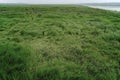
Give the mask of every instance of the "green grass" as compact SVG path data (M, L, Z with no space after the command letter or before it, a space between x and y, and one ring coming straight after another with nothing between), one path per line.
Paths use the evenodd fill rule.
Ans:
M89 8L87 7L71 5L17 5L0 5L0 80L119 80L120 78L120 12L115 12Z

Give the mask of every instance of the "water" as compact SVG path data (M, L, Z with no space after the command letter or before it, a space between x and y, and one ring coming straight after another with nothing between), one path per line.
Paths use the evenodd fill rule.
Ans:
M116 11L120 11L120 6L96 6L88 5L88 7L101 9L108 10Z

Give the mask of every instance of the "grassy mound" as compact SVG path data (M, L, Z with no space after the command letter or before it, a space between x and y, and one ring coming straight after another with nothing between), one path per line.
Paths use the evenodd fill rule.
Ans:
M18 5L20 6L12 5L0 5L0 80L119 80L120 78L120 22L120 13L118 12L107 11L98 9L94 9L86 7L81 6L67 5L60 6L54 5Z

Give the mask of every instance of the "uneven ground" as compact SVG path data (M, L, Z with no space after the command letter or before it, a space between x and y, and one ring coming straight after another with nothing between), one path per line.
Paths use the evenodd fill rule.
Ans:
M32 5L18 5L20 6L14 5L1 5L0 8L0 80L120 80L120 13L118 12L106 11L98 9L94 9L86 7L70 5Z

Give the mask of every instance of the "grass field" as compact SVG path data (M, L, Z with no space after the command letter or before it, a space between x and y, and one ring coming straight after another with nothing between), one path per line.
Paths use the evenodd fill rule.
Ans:
M94 9L86 7L74 5L0 5L0 80L120 80L120 12L115 12L102 10L98 9Z

